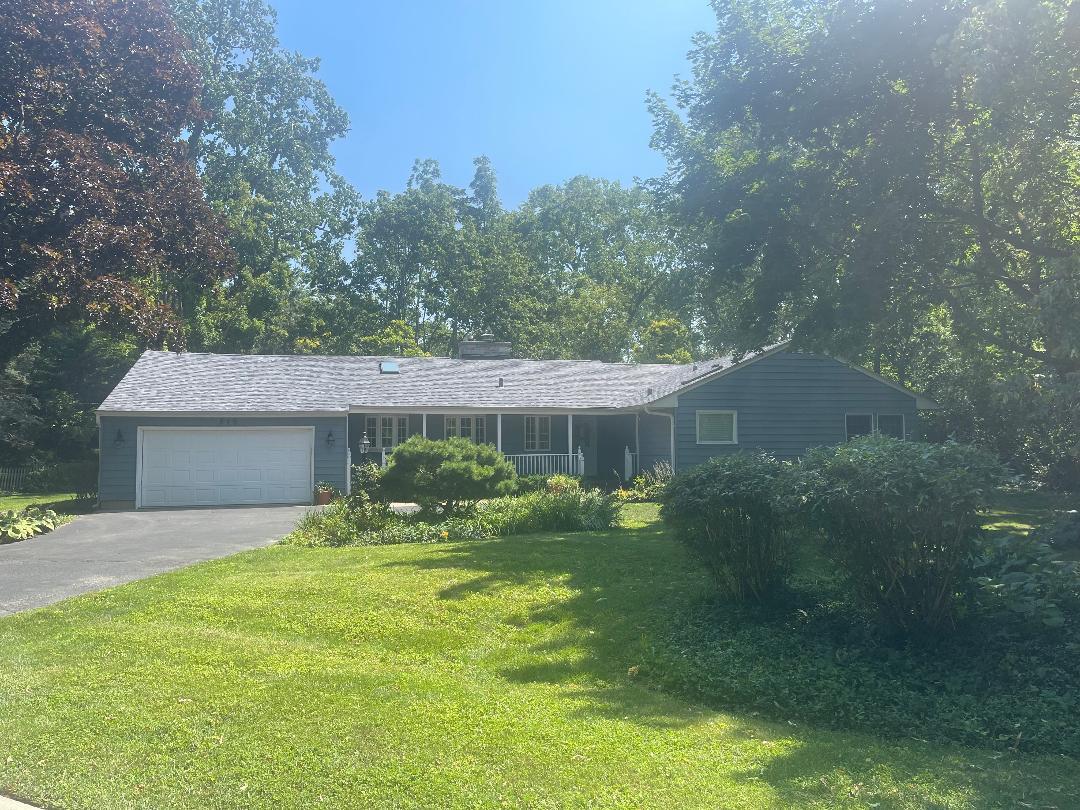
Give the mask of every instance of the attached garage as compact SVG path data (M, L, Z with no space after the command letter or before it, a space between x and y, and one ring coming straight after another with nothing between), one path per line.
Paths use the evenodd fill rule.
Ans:
M311 503L314 484L314 427L140 427L138 431L136 505L142 507L166 507Z

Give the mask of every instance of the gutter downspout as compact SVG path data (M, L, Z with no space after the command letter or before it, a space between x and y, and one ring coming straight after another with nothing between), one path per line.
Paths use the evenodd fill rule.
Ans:
M646 403L642 406L645 413L649 415L654 415L665 416L669 419L670 425L670 451L672 471L675 472L676 468L675 424L675 416L674 412L670 413L651 411ZM640 465L640 455L639 457L639 467Z

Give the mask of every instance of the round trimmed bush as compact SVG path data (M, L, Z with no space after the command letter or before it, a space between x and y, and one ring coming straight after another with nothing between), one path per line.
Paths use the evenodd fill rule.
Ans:
M448 517L480 500L514 493L516 474L514 468L494 446L474 443L464 438L434 440L419 436L413 436L394 450L388 465L379 479L379 492L383 499L418 503L425 514Z
M736 453L716 457L671 479L661 495L661 517L675 532L676 537L689 547L707 566L723 594L737 600L763 599L780 584L787 569L788 555L787 515L781 498L787 476L785 465L764 453Z
M960 599L974 584L973 564L983 533L979 512L1005 473L995 457L978 447L956 443L930 444L869 435L836 447L811 451L801 465L800 488L808 517L823 533L829 553L848 578L854 596L864 606L873 611L883 629L902 636L936 635L953 627Z

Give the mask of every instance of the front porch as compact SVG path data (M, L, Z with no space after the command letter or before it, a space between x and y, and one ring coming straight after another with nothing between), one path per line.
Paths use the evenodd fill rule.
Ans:
M466 411L434 413L374 412L352 413L349 418L349 446L354 463L367 456L385 465L394 448L414 434L436 439L459 437L496 446L515 467L519 475L550 475L559 473L592 478L626 481L662 460L671 460L671 420L665 413L622 412L598 414L586 412L539 413Z

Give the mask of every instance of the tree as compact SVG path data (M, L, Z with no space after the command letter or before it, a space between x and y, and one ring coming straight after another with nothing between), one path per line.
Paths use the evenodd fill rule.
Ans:
M517 226L545 305L540 321L550 325L547 344L542 353L548 356L617 361L628 359L639 335L658 312L687 309L681 286L685 254L672 226L650 192L641 187L626 188L615 182L580 176L561 186L545 186L534 190L516 214Z
M0 19L0 140L0 361L4 363L59 324L79 318L136 337L145 345L183 346L185 336L176 310L180 290L211 283L229 271L230 259L219 222L204 200L202 188L179 136L199 124L198 75L184 59L182 38L158 0L125 0L109 3L9 0Z
M353 236L359 196L337 173L329 145L349 131L348 117L317 76L320 61L281 49L275 34L276 14L263 0L173 0L179 25L190 37L189 59L199 67L203 82L200 104L205 114L187 134L187 148L205 182L208 199L227 219L241 274L226 286L211 291L191 289L196 324L194 342L200 348L229 351L293 351L293 346L322 345L319 318L298 317L298 309L314 311L333 302L310 301L312 276L341 274L345 244ZM269 287L276 288L275 306L267 308ZM248 325L238 331L227 328L234 319Z
M417 502L426 515L448 517L480 500L514 493L516 475L514 468L493 445L472 443L469 439L457 438L434 440L414 435L395 450L386 469L379 479L379 494L387 500Z
M698 280L706 298L722 302L712 327L737 348L751 348L783 336L872 356L911 343L922 328L920 313L939 312L966 349L993 346L1016 366L1026 360L1059 375L1080 370L1080 237L1078 75L1080 7L1065 0L984 0L930 4L908 0L831 0L827 2L717 0L717 34L695 39L692 79L677 88L675 111L654 96L655 143L668 156L669 170L662 185L700 235L703 265L712 269Z

